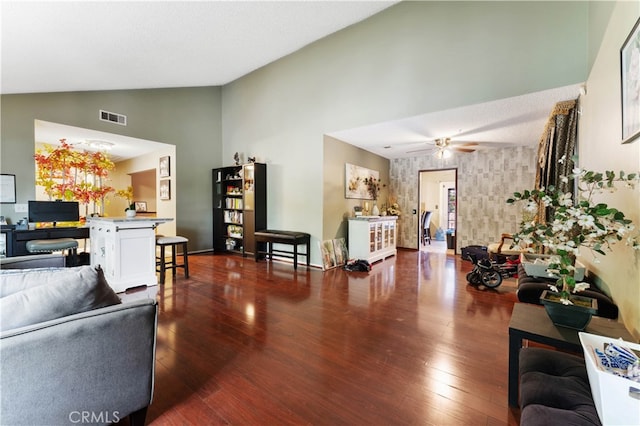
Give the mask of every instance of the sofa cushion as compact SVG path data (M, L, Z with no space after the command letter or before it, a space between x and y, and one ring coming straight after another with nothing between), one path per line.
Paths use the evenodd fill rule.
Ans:
M0 287L6 286L12 290L0 299L0 331L11 329L50 320L115 304L122 302L105 280L102 269L89 266L82 266L74 268L31 270L23 270L22 274L16 273L0 273Z
M601 425L592 396L584 359L561 352L535 347L528 347L520 349L519 360L520 386L520 404L522 408L520 422L522 426L558 424L569 425Z
M15 269L4 269L0 270L0 297L4 297L19 291L44 284L51 283L63 280L75 279L83 267L39 267L35 268Z

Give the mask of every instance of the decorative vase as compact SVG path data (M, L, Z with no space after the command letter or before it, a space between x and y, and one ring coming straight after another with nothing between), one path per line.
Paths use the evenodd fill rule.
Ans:
M374 200L374 204L372 210L372 215L376 216L380 215L380 211L378 207L376 202Z
M136 211L134 210L130 210L130 209L125 211L126 217L131 218L135 217L136 215Z
M597 300L589 297L574 295L570 295L569 299L573 304L566 305L561 302L561 294L547 290L544 290L540 298L541 303L543 304L548 315L555 325L582 331L586 328L590 321L593 314L597 314Z

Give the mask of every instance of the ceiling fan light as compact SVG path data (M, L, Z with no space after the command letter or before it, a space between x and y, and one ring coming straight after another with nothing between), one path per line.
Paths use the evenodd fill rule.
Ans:
M440 160L449 158L453 155L452 154L451 150L444 148L440 148L442 149L438 149L435 154L436 158Z
M108 141L96 140L87 140L86 142L89 147L102 151L108 151L112 149L114 145L114 143Z

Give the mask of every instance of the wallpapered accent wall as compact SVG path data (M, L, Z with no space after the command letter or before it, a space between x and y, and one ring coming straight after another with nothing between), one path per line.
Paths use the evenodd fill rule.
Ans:
M507 205L506 200L516 191L533 187L535 179L536 157L537 147L515 147L511 148L494 149L469 153L455 153L450 159L438 160L432 155L391 160L390 169L390 193L396 195L403 213L398 222L398 247L418 248L419 212L415 215L410 214L413 209L419 210L419 171L435 170L445 168L457 168L458 223L456 252L460 254L460 249L469 245L486 245L499 239L501 234L505 232L515 233L522 216L519 207Z

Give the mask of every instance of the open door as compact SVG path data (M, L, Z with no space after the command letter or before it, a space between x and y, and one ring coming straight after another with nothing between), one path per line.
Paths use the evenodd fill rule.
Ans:
M418 231L419 250L447 252L454 255L456 246L457 208L457 169L420 170L419 183L419 202L420 218L424 211L432 211L430 227L431 244L423 244L423 225L419 222Z

